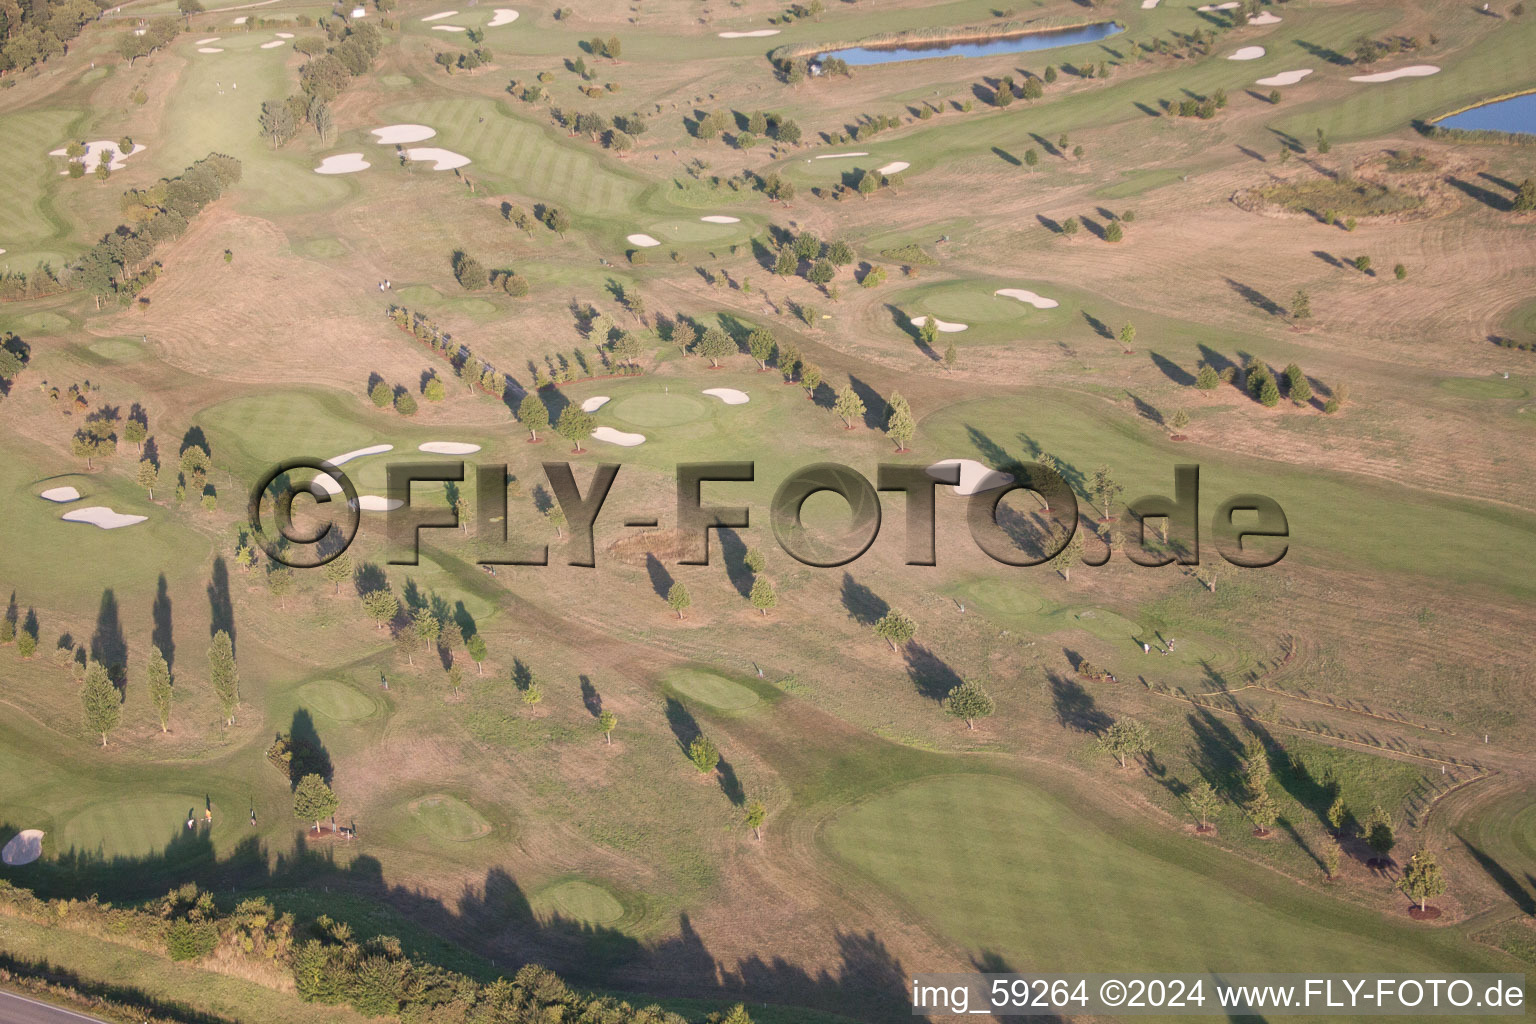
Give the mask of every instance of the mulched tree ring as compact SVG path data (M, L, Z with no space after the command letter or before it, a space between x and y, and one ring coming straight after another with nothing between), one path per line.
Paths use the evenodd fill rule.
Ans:
M1187 440L1187 436L1182 434L1172 434L1169 439L1173 442L1182 442Z
M1273 829L1262 829L1254 828L1252 832L1253 837L1266 840L1275 838L1276 834Z
M1415 920L1424 921L1434 920L1442 917L1442 912L1440 908L1430 905L1421 909L1418 905L1412 905L1408 912L1410 917Z

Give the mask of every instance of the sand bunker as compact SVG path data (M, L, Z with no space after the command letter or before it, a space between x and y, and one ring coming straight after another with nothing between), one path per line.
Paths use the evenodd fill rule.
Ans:
M466 28L461 26L445 25L432 26L432 30L448 32L465 32Z
M45 832L35 829L29 829L18 832L0 851L0 860L7 866L22 866L38 860L42 852L42 842Z
M862 151L853 152L830 154L824 154L814 157L814 159L829 159L852 158L870 155L866 152Z
M966 496L1002 487L1014 482L1014 476L993 469L975 460L969 459L946 459L927 467L928 474L938 480L942 475L941 470L947 467L960 466L959 483L953 487L956 494Z
M284 41L280 39L260 44L260 48L265 49L270 49L280 47L285 45Z
M403 506L403 501L398 499L391 499L376 495L359 495L358 506L361 511L392 511Z
M1284 19L1270 12L1263 12L1263 13L1250 17L1248 23L1251 25L1271 25L1279 23Z
M319 166L314 169L315 173L331 175L338 174L352 173L364 170L372 166L360 153L347 153L324 158Z
M600 408L611 400L609 396L594 396L586 399L581 402L580 407L581 411L590 413L595 411Z
M724 215L707 215L699 218L703 222L717 224L725 224L740 223L740 218Z
M472 162L468 157L445 149L432 147L406 149L406 155L408 159L416 161L434 160L432 169L440 171L452 169L468 165Z
M398 124L371 130L379 144L403 144L424 141L437 135L436 130L428 126L417 124Z
M146 516L119 513L108 507L102 506L93 506L72 510L63 514L62 519L66 521L88 523L104 529L114 529L133 525L147 520Z
M937 331L944 333L956 333L966 330L968 325L950 322L935 317L934 321ZM910 323L921 328L926 324L928 317L924 316L912 317Z
M1288 86L1298 83L1307 76L1313 73L1313 69L1301 69L1281 73L1257 80L1256 84L1263 86Z
M661 245L660 241L647 234L641 233L627 235L625 240L634 245L641 247L653 247Z
M393 444L381 444L350 451L334 457L328 460L333 466L339 466L358 458L384 453L393 450ZM322 473L315 476L314 483L329 494L333 495L342 493L342 489L336 481L328 475Z
M1257 59L1265 55L1265 48L1260 46L1247 46L1239 49L1226 58L1230 60L1244 61Z
M107 159L110 170L115 171L122 169L126 159L146 150L147 146L135 143L129 152L123 153L120 149L117 142L104 140L84 142L86 152L81 158L88 174L94 172L103 159ZM66 147L50 151L49 156L66 157L68 152Z
M288 40L294 38L294 34L286 32L276 32L275 35L280 39Z
M1198 7L1197 11L1206 13L1234 9L1239 7L1240 3L1235 0L1230 0L1232 1L1219 4L1210 4Z
M460 13L456 10L447 10L430 15L422 18L421 22L431 22L454 16Z
M994 291L994 295L1010 298L1029 304L1039 309L1046 309L1057 308L1060 303L1056 300L1041 296L1037 293L1026 289L1012 288L1005 288Z
M204 46L220 41L220 37L208 37L208 38L198 40L195 45Z
M1440 67L1433 65L1416 65L1390 71L1351 77L1349 81L1367 83L1379 83L1407 77L1423 77L1439 73Z
M727 405L738 405L745 404L751 400L746 393L736 389L723 387L717 388L704 389L702 393L719 399Z
M481 446L477 444L457 442L435 441L424 443L418 446L420 451L434 454L457 455L466 455L481 451Z
M519 12L513 9L496 8L494 12L494 17L487 23L486 27L499 27L516 21L519 16Z
M232 24L237 25L241 25L245 24L248 20L248 16L239 16L233 20Z
M1142 0L1141 9L1152 9L1157 7L1159 0Z
M595 439L627 447L637 446L645 442L646 438L643 434L622 432L604 425L593 430L590 436Z
M61 503L73 502L80 499L81 495L74 486L62 486L41 491L40 497L49 501Z
M203 54L215 54L224 52L222 48L214 47L199 47L196 52Z
M727 39L746 38L756 38L772 36L777 34L781 31L777 29L757 29L759 30L741 31L725 31L718 33L718 37Z
M910 163L903 161L894 161L883 166L877 169L877 173L884 175L896 174L902 172L910 167Z

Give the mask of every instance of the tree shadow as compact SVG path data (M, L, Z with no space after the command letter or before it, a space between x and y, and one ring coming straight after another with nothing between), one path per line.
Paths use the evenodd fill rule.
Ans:
M169 668L174 669L175 649L172 621L172 602L168 592L168 585L166 577L162 572L158 578L156 595L152 607L152 626L151 643L159 649Z
M1099 336L1107 340L1114 340L1115 335L1105 323L1085 310L1080 313L1084 320L1093 331Z
M1092 735L1099 735L1112 724L1111 716L1098 707L1095 698L1074 679L1052 669L1046 673L1051 689L1053 709L1061 726Z
M1452 175L1447 175L1444 180L1453 187L1475 200L1497 211L1507 212L1513 209L1513 200L1472 183Z
M1298 39L1296 45L1312 56L1336 66L1349 66L1353 64L1353 60L1328 47L1318 45Z
M754 573L746 563L747 547L737 531L731 528L720 528L716 533L721 546L723 560L728 579L739 595L744 598L750 596Z
M857 376L849 373L849 384L864 404L863 425L869 429L876 430L884 428L888 414L887 402L876 390Z
M603 701L601 696L595 688L587 674L579 675L580 690L584 708L595 718L601 715L603 708Z
M665 703L665 717L679 748L685 756L689 755L691 743L702 734L702 730L691 712L676 698L668 697Z
M739 807L745 803L745 797L744 790L733 767L725 757L721 756L716 767L720 788L732 805Z
M1005 150L997 146L992 146L991 151L1005 162L1014 167L1022 166L1022 161Z
M1322 250L1315 250L1311 252L1314 257L1338 269L1353 269L1347 268L1345 263L1338 258L1327 252Z
M1041 225L1054 234L1061 234L1063 230L1060 223L1041 214L1036 214L1036 219Z
M872 626L887 614L890 610L889 604L877 595L868 587L855 581L849 572L845 572L842 579L841 600L845 609L853 620L862 626Z
M1471 843L1459 833L1453 832L1457 839L1489 877L1516 905L1526 915L1536 915L1536 895L1509 872L1492 856ZM1536 880L1528 877L1535 888Z
M210 580L206 590L210 606L210 637L221 631L228 633L233 648L236 641L235 621L227 565L222 555L214 558Z
M921 696L937 701L942 701L952 689L964 681L946 662L930 649L916 642L909 642L902 651L910 679Z
M1284 308L1256 289L1228 277L1225 279L1229 286L1251 305L1265 313L1272 316L1282 317L1286 314Z
M1129 395L1137 414L1160 427L1166 425L1164 418L1160 410L1150 404L1135 394Z
M90 643L90 655L93 660L105 666L114 684L123 692L122 696L126 699L126 683L128 656L128 646L122 627L119 607L113 589L107 588L102 592L95 628Z
M301 707L294 712L288 734L289 749L288 772L290 787L296 789L300 781L308 774L320 774L328 784L333 780L334 769L329 753L320 738L310 711Z
M674 578L653 552L646 552L646 568L652 588L658 597L665 600L675 582Z
M1170 381L1180 386L1190 386L1195 383L1196 377L1185 370L1177 364L1156 352L1150 352L1149 355L1152 361Z

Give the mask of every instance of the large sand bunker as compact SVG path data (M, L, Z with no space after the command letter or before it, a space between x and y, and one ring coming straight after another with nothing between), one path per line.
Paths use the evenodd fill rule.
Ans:
M610 401L610 396L593 396L582 401L579 408L584 412L594 412Z
M1159 0L1142 0L1141 5L1141 9L1146 10L1155 8L1158 6Z
M432 169L440 171L458 168L470 164L471 160L466 156L445 149L434 147L422 147L405 150L408 159L416 161L434 161Z
M1349 81L1365 83L1377 83L1390 81L1401 78L1414 77L1423 77L1439 73L1440 67L1433 65L1414 65L1395 70L1351 77Z
M62 486L41 491L40 497L51 502L64 503L72 502L80 499L81 495L74 486Z
M1279 23L1284 19L1267 11L1260 14L1249 17L1249 25L1271 25Z
M35 829L27 829L19 832L7 842L0 852L0 860L7 866L22 866L38 860L42 852L42 842L45 832Z
M1242 5L1236 0L1228 0L1230 1L1218 4L1209 4L1201 6L1196 9L1198 12L1207 13L1235 9Z
M1265 48L1260 46L1247 46L1239 49L1232 54L1228 56L1228 60L1243 61L1252 60L1260 58L1265 55Z
M320 166L313 169L315 173L330 175L352 173L367 169L372 165L359 153L347 153L327 157L322 159Z
M434 25L431 30L458 33L466 31L466 28L462 26L446 25Z
M286 32L276 32L275 35L280 39L288 40L294 38L294 34Z
M740 222L740 218L726 215L707 215L700 217L701 222L716 224L731 224Z
M941 471L948 467L958 466L960 470L959 483L954 486L955 494L966 496L1002 487L1014 482L1014 476L991 468L975 460L969 459L945 459L931 465L926 469L930 476L940 480L944 474Z
M358 458L384 453L393 450L393 444L380 444L343 453L328 460L333 466L339 466ZM334 495L342 493L341 485L328 475L321 473L315 477L313 483L329 494Z
M513 9L497 8L494 11L494 17L487 23L486 27L499 27L513 22L517 20L519 16L519 12Z
M905 161L894 161L883 166L877 169L877 173L884 175L896 174L902 172L910 167L910 163Z
M109 170L116 171L122 169L127 158L144 151L147 147L141 144L134 144L127 153L122 152L117 142L104 140L84 142L85 152L81 158L87 173L93 173L104 159L108 161ZM50 151L49 156L65 157L68 153L67 147Z
M1039 309L1047 309L1059 307L1059 301L1041 296L1037 293L1026 289L1012 288L1005 288L994 291L995 295L1011 298L1031 305Z
M634 245L641 247L652 247L659 246L661 242L648 234L640 233L627 235L625 240Z
M147 516L119 513L107 506L92 506L68 511L61 518L66 521L87 523L103 529L115 529L133 525L147 520Z
M1284 72L1257 80L1256 84L1263 86L1287 86L1296 84L1309 75L1313 73L1313 69L1300 69Z
M392 511L403 506L403 501L399 499L391 499L376 495L360 495L358 501L359 509L365 511Z
M436 130L426 125L414 124L397 124L371 130L376 137L379 144L405 144L424 141L437 135Z
M214 47L199 47L196 52L203 54L215 54L224 52L222 48Z
M434 441L421 444L418 450L428 453L450 455L463 455L472 454L481 450L481 446L477 444L459 442Z
M454 16L460 13L456 10L446 10L422 18L421 21L426 22L431 22Z
M703 394L718 398L727 405L739 405L748 403L750 399L746 393L737 389L721 387L717 388L703 389Z
M779 34L780 30L776 29L757 29L759 30L741 31L725 31L717 33L719 37L727 39L768 37Z
M645 442L646 438L643 434L623 432L610 427L602 426L592 431L590 436L595 439L627 447L637 446Z
M280 39L276 39L260 45L260 49L269 49L281 47L285 45L285 41Z
M961 323L950 322L934 317L935 328L941 333L956 333L966 330L968 325ZM929 321L927 316L912 317L910 321L914 326L922 327Z

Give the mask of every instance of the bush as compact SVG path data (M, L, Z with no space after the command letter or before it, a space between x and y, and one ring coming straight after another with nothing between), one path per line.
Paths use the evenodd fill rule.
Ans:
M394 406L397 412L402 415L409 416L413 415L418 411L418 406L414 398L407 391L402 391L395 397Z
M173 961L186 961L200 959L212 953L217 944L218 933L213 921L176 920L167 927L165 936L167 953Z

